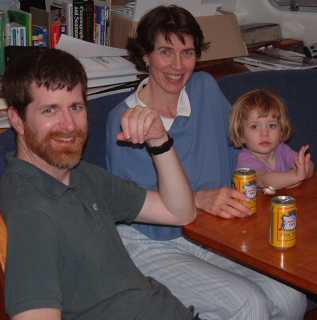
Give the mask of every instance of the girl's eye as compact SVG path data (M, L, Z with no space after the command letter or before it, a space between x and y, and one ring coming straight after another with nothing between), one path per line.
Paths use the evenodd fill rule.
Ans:
M251 124L249 127L250 129L255 130L258 128L258 125L254 124Z
M272 129L276 129L278 126L278 124L276 123L271 123L270 125L269 123L269 128Z

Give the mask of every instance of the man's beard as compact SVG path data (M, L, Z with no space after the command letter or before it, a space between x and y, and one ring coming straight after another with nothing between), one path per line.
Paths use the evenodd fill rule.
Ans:
M25 123L25 128L24 132L25 142L28 147L31 151L50 165L55 167L59 169L70 169L77 165L81 158L82 154L87 138L87 127L82 130L75 130L69 133L64 133L60 131L55 131L49 132L44 138L40 138L36 132ZM73 139L73 143L65 143L61 146L57 141L60 139Z

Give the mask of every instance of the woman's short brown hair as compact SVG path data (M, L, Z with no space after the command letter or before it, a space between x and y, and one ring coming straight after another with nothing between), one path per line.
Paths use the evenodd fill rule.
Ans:
M251 111L256 110L259 112L260 116L266 116L271 112L277 119L281 128L281 140L285 141L289 139L292 131L291 124L288 115L288 110L286 105L278 94L266 89L255 89L244 94L235 102L232 108L229 123L229 136L235 147L243 147L243 138L244 134L243 129L243 124L248 118Z
M134 38L129 38L127 46L129 57L139 71L147 71L145 63L143 60L144 55L149 54L154 50L155 42L157 35L160 34L164 35L166 40L169 40L171 34L176 34L180 40L184 43L184 34L189 35L193 37L194 46L197 58L199 58L203 50L207 49L208 44L204 42L204 38L203 33L198 23L191 13L185 9L174 5L165 6L161 5L151 10L142 17L137 27L136 33Z

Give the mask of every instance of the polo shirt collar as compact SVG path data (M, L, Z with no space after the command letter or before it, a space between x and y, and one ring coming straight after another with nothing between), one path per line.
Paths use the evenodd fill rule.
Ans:
M33 186L43 192L52 197L52 196L57 198L62 196L67 191L75 187L72 185L68 186L62 183L51 176L37 167L28 162L21 160L17 158L10 152L7 156L7 160L8 164L6 170L8 170L15 174L23 176L24 179L30 179Z
M176 116L182 116L189 117L191 113L191 110L190 101L187 93L185 87L181 90L178 101L177 108ZM129 108L133 108L137 105L142 107L146 107L146 106L142 101L139 96L139 94L142 88L149 82L149 78L145 78L139 85L136 91L125 100L125 101ZM160 116L165 129L166 130L168 131L171 127L175 119L169 118L162 116Z

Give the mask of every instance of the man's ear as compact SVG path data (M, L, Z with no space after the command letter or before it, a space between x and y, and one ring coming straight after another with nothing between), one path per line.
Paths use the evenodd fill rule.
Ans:
M11 126L13 127L17 134L22 135L24 134L24 123L20 116L15 108L11 107L9 107L8 110L8 116Z

